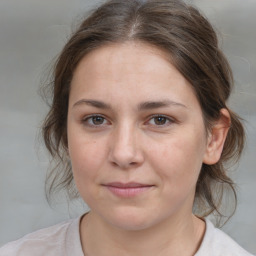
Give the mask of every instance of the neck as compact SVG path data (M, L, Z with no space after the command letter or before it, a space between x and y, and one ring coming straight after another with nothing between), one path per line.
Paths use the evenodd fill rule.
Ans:
M157 225L143 230L125 230L114 227L100 218L97 214L90 212L81 220L81 239L83 250L86 256L96 255L95 256L139 255L156 256L154 255L165 256L169 255L178 256L190 256L195 254L201 243L205 229L205 223L201 220L193 215L185 216L177 218L168 219Z

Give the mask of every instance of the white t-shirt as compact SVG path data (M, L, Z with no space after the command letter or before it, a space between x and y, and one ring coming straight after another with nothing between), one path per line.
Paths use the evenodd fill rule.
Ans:
M40 230L27 235L17 241L11 242L0 248L0 256L72 256L84 256L81 245L79 231L80 218L75 219L64 222L51 227ZM201 246L195 256L254 256L247 252L242 248L233 240L230 237L220 230L214 227L212 223L208 220L206 220L206 231Z

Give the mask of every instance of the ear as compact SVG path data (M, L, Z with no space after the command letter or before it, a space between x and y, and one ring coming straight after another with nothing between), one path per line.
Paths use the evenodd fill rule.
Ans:
M210 165L212 165L218 162L220 158L224 145L227 136L231 121L230 115L227 109L224 108L220 110L220 118L215 122L214 123L210 133L207 140L207 145L203 160L203 163Z

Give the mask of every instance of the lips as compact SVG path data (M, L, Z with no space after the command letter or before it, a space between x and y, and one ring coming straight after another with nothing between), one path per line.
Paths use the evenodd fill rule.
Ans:
M104 185L107 189L115 195L119 197L126 197L126 198L130 197L134 197L139 195L149 190L153 187L153 185L137 183L138 182L121 183L123 182L112 182Z
M144 184L133 182L125 183L117 182L114 182L106 184L106 186L110 186L120 188L135 188L144 187L153 186L151 185Z

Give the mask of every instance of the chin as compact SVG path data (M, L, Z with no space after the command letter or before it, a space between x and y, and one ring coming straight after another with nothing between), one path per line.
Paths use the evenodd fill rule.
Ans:
M121 209L114 211L114 210L110 212L109 216L105 216L105 220L113 226L119 229L130 231L136 231L143 230L149 228L154 225L153 216L148 216L150 215L146 214L144 210L136 209Z

